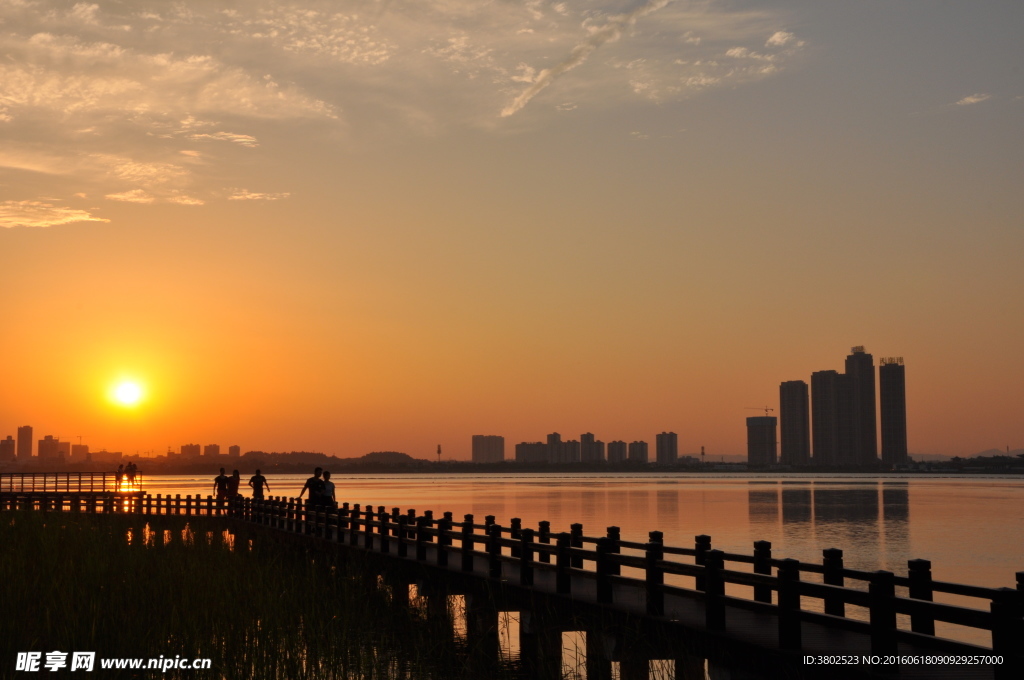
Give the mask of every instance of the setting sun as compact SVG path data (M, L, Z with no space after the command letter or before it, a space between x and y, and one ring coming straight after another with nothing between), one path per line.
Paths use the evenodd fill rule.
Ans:
M113 400L118 403L125 406L133 406L139 403L143 396L143 392L142 388L138 383L130 381L125 381L116 385L112 392Z

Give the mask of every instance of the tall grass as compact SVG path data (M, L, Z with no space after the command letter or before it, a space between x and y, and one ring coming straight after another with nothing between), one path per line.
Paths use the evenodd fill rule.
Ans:
M463 651L458 648L449 620L429 620L414 609L392 602L387 589L377 587L376 574L354 556L343 558L328 551L310 551L297 544L282 545L262 534L251 543L241 534L233 541L224 540L224 520L213 518L152 517L25 512L0 514L0 677L13 670L16 651L95 651L98 657L212 658L214 671L168 671L164 677L304 679L447 678L463 676Z

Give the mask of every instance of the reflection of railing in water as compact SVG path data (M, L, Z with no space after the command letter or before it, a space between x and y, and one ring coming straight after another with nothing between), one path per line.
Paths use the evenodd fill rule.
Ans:
M138 472L131 474L112 472L17 472L15 473L0 473L0 493L133 493L142 491L142 474Z
M822 564L773 557L770 542L757 541L751 555L728 553L712 549L710 536L696 536L694 548L665 546L660 532L651 532L647 543L622 540L617 527L609 527L605 537L584 537L582 525L573 523L570 532L552 533L548 522L541 522L537 529L525 528L517 518L504 528L490 515L479 525L470 514L457 523L450 512L435 520L433 513L344 504L338 509L312 508L298 500L275 497L265 500L140 495L91 503L89 512L128 512L146 515L221 515L316 541L340 544L412 565L422 565L547 596L571 598L570 607L597 606L655 624L727 637L791 654L951 655L1000 656L1003 662L986 666L984 677L1017 678L1024 665L1018 644L1024 636L1024 572L1017 572L1017 589L980 587L933 580L927 560L909 560L907 576L844 568L842 550L825 550ZM24 498L0 498L0 511L26 507L43 510L83 510L83 495L35 494ZM936 637L937 621L991 632L991 648ZM979 600L979 609L932 601L938 593ZM865 608L868 620L851 619L847 607ZM808 609L804 600L820 603L819 612Z

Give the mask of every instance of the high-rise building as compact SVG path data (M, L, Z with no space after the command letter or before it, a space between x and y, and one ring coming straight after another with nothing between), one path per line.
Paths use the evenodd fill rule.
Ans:
M607 457L608 463L621 463L625 461L627 457L627 446L626 442L619 440L608 442L607 449Z
M780 462L785 465L804 466L810 464L811 446L810 436L809 395L807 383L801 380L781 382L780 387Z
M854 455L854 445L851 376L831 370L814 372L811 377L811 403L813 462L819 466L847 466L858 465Z
M0 461L14 461L16 458L16 441L9 434L6 439L0 440Z
M477 463L488 463L503 462L505 455L505 446L504 437L495 435L472 435L472 462Z
M595 435L589 432L581 435L580 442L580 462L587 463L603 462L605 457L605 445L603 441L595 439Z
M79 444L71 446L71 458L78 462L89 460L89 445Z
M42 439L38 441L38 457L40 460L45 459L55 459L58 455L58 440L51 435L47 435Z
M199 457L201 454L201 446L198 444L188 444L180 446L180 452L181 456L186 457Z
M672 432L662 432L656 436L656 462L660 465L676 465L678 458L678 438L676 433Z
M635 441L628 444L628 460L632 462L643 463L648 463L648 446L647 442L641 441Z
M240 446L238 445L233 445L228 447L228 456L235 457L240 457L241 453Z
M776 435L777 431L777 418L770 416L747 417L748 465L771 465L777 462Z
M33 429L30 425L22 426L17 429L17 456L19 461L26 460L26 461L32 457L33 445Z
M889 466L902 465L908 463L905 381L905 369L902 357L880 358L879 373L879 391L881 435L881 456L883 463Z
M203 456L208 456L212 457L220 455L220 447L217 443L203 446Z
M70 459L71 455L71 441L58 441L56 449L56 453L58 457L62 457L66 461Z
M878 462L875 386L875 375L872 355L865 352L864 346L854 346L846 359L845 371L851 380L851 397L853 432L853 459L856 465L869 465Z

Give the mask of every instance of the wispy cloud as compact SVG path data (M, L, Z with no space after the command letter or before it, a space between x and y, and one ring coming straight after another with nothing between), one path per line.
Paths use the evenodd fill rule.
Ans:
M7 200L0 203L0 227L6 228L21 227L46 227L79 222L108 222L109 220L93 216L88 211L59 205L49 202L30 200Z
M976 104L987 100L991 98L990 94L976 93L965 97L954 103L959 106L966 106Z
M540 71L531 85L502 110L501 117L508 117L519 111L541 91L550 85L557 78L584 63L591 54L605 44L619 39L626 30L636 24L639 19L668 5L671 0L650 0L649 2L627 13L609 17L603 25L590 28L588 36L573 48L567 58L554 66Z
M290 193L286 192L278 193L271 193L251 192L245 189L233 189L228 196L228 200L236 201L243 200L263 200L272 201L284 199L289 197Z
M258 146L258 141L254 136L227 132L217 132L215 133L198 133L189 135L189 139L196 140L215 140L232 142L241 146L253 148Z
M0 136L0 166L61 179L68 191L124 201L148 197L154 203L196 204L217 200L274 200L287 195L281 191L227 196L215 187L249 182L278 135L344 139L348 130L381 134L426 134L457 126L491 129L518 124L525 116L512 117L529 104L530 120L633 102L666 101L774 75L804 44L768 11L738 11L717 0L689 3L666 0L525 0L482 3L477 0L251 0L245 3L142 0L125 3L109 1L8 0L0 5Z

